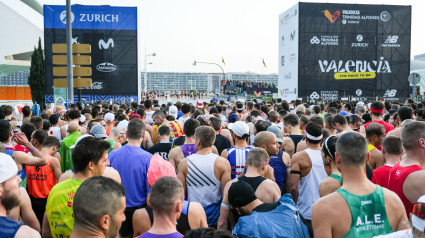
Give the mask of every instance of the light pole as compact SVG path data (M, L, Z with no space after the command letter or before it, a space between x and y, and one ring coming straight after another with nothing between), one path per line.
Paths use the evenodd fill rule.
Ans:
M144 61L145 65L144 80L144 92L147 93L147 66L146 68L147 64L152 64L151 62L149 63L146 62L147 57L152 56L156 56L156 53L154 53L146 54L146 47L145 50L145 59Z
M210 64L218 66L222 71L223 75L223 80L225 80L225 75L224 70L219 64L210 62L201 62L194 60L193 64L191 65L196 66L196 64Z

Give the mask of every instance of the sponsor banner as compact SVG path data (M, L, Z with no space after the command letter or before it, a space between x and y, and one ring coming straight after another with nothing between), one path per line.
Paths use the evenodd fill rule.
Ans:
M72 6L72 10L74 15L72 44L91 44L91 54L92 82L92 86L87 88L82 88L82 95L114 95L121 96L112 98L129 98L128 95L138 95L137 50L137 10L136 8L122 7L98 6ZM52 49L52 44L57 43L66 43L66 25L61 22L61 12L66 6L54 6L44 5L45 19L44 17L45 25L50 28L44 28L45 40L46 95L52 95L53 76ZM105 14L118 15L119 24L108 20L116 18L103 17L99 17L98 20L85 25L80 24L76 24L78 15L89 14ZM59 23L65 27L57 27ZM120 16L125 13L127 16Z
M243 92L245 92L249 95L262 95L269 96L273 94L274 93L278 93L278 89L275 87L276 88L268 87L247 87L243 89ZM228 85L224 85L224 90L227 91L232 94L232 93L237 94L234 92L239 92L240 87Z
M94 6L72 5L71 8L71 20L73 29L95 29L118 30L137 30L137 11L135 7L121 7L99 6ZM66 7L58 5L44 5L44 17L50 19L44 22L44 28L66 29Z
M297 3L296 5L286 11L279 16L279 65L278 86L279 90L278 95L281 98L289 101L294 100L298 97L298 49L300 37L299 36L299 8Z
M298 89L298 97L305 98L322 97L326 98L343 97L376 99L376 97L384 97L390 100L403 100L409 96L409 84L407 79L410 71L411 8L411 6L380 5L342 4L319 3L298 3L298 27L299 45L294 49L290 47L280 45L280 49L293 51L297 54L296 77L292 70L290 78L287 70L279 71L279 83L286 83L285 79L296 78ZM289 61L289 56L279 51L279 57L284 56L285 63L278 66L285 69ZM357 89L362 89L362 95L355 94ZM287 25L278 27L285 29L291 28ZM396 94L391 97L387 95L393 95L391 90L396 90ZM328 92L339 92L332 94ZM314 91L317 94L311 95ZM283 88L293 88L287 86Z

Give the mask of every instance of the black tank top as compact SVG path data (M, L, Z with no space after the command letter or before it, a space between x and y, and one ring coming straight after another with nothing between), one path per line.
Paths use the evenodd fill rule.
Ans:
M289 138L291 138L294 144L295 148L294 152L296 152L297 146L297 145L299 142L304 140L304 136L302 135L288 135Z
M248 183L254 191L255 193L261 183L265 180L267 179L261 176L253 177L240 176L237 180L242 181ZM232 214L236 225L240 216L236 210L237 209L232 208L231 211Z
M259 185L267 178L261 177L263 176L251 177L241 176L237 179L240 181L246 182L247 183L251 186L255 193Z
M191 230L188 219L189 201L184 200L183 204L183 208L180 216L177 222L176 228L179 233L184 234L188 231ZM151 222L151 226L152 226L154 221L153 210L149 206L145 206L147 207L145 208L149 216Z

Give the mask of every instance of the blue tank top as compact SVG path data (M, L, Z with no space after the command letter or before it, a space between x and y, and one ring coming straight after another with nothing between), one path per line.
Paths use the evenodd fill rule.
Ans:
M287 172L287 167L283 161L282 162L282 157L283 151L279 151L278 155L271 156L270 160L269 161L269 165L274 169L274 173L275 181L278 185L281 190L283 190L285 185L285 179Z
M21 180L20 186L26 189L26 181L27 183L26 177L27 179L26 175L26 171L25 166L26 165L22 164L22 170L18 171L17 175ZM6 148L5 153L11 156L12 158L12 155L15 151L11 149L7 149Z
M195 144L184 144L180 146L181 149L183 153L184 157L185 158L191 155L196 153L197 151L195 147Z
M248 153L248 152L253 148L249 146L245 148L240 148L232 147L228 149L227 150L227 154L228 160L231 166L231 179L237 178L241 175L245 168L246 160Z
M6 238L14 238L15 236L15 235L22 224L11 219L7 217L0 216L0 231L1 237Z

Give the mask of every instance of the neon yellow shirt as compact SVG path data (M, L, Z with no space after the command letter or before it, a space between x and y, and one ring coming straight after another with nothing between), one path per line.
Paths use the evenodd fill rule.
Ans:
M82 180L78 180L71 178L54 186L49 194L46 206L46 213L51 231L52 237L70 237L73 229L74 224L73 209L73 202L76 191L83 182Z

